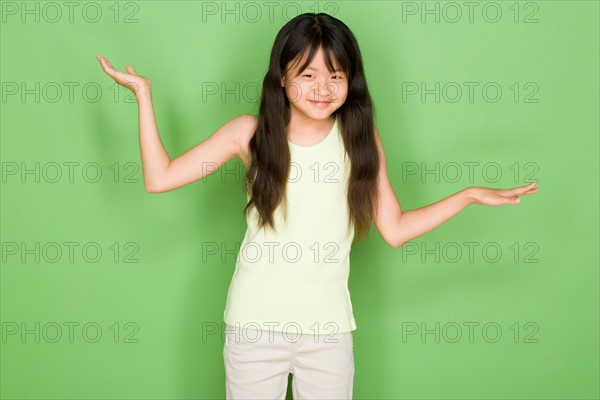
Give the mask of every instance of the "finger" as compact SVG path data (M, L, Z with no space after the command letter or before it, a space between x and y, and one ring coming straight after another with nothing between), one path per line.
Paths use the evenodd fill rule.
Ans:
M536 189L531 189L524 193L520 194L521 196L523 195L527 195L534 194L538 192L539 192L539 188L534 188Z
M105 64L105 72L114 79L119 80L125 80L127 74L114 68L108 59L102 57L102 59Z
M106 59L102 59L101 62L103 69L107 74L113 78L114 78L118 75L116 74L120 71L115 70L112 66L107 63Z
M522 196L530 195L539 192L539 188L535 188L527 191L516 196L511 197L512 201L516 204L520 203L520 201L519 197Z
M101 57L100 59L100 63L102 68L109 76L113 77L113 69L109 67L106 63L105 59Z
M103 64L112 69L114 69L114 68L110 62L106 57L100 56L99 57L99 58Z
M102 69L106 72L106 68L102 59L99 55L97 58L100 64Z
M496 205L511 204L518 204L520 203L520 199L519 196L502 196L500 199L498 204Z
M101 55L97 54L96 56L98 61L100 62L101 66L105 67L104 66L103 57Z
M111 69L115 69L107 58L104 58L104 59L106 63Z
M107 73L114 68L112 68L112 65L109 65L108 61L106 58L102 57L100 57L100 61L103 68Z
M127 65L127 70L129 73L137 76L138 75L134 68L130 65Z
M128 80L129 75L125 72L113 69L112 68L109 72L110 76L118 82L123 82Z
M513 195L519 195L524 193L533 188L534 185L538 183L537 182L533 182L527 185L511 189L508 192L508 194Z

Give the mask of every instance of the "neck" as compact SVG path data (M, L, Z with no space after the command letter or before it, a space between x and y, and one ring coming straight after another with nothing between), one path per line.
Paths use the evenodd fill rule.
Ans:
M295 114L292 112L290 120L289 127L290 131L297 132L302 132L307 134L316 133L321 133L325 131L329 131L334 123L336 118L333 114L328 117L324 119L315 119L305 116L306 115Z

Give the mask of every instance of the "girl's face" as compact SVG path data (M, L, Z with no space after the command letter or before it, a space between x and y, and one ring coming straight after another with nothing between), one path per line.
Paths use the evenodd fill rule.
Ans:
M282 79L281 86L285 87L285 91L290 103L292 113L299 113L307 118L319 120L326 119L345 102L348 91L347 77L337 64L333 63L337 71L330 72L327 67L322 47L318 50L309 66L303 71L298 70L305 60L307 55L294 65L291 61L288 65L288 71Z

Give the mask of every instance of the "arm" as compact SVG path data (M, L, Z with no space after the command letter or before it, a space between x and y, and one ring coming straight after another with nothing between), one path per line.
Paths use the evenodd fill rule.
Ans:
M519 203L519 196L536 193L540 188L531 189L536 182L522 187L510 189L495 189L479 187L470 187L462 190L437 202L424 207L403 212L392 188L388 177L385 154L379 134L375 128L375 135L380 157L380 168L378 181L379 191L379 197L374 214L374 221L380 233L386 242L393 248L398 248L410 240L434 229L467 207L472 204L498 205Z
M421 208L410 210L403 212L395 231L396 248L401 246L408 241L414 238L424 234L434 229L470 205L476 203L471 194L471 188L466 188L439 201Z
M139 135L145 187L149 193L161 193L181 187L196 181L215 171L234 157L240 155L242 141L253 127L254 120L252 115L241 115L231 120L217 129L212 135L173 160L170 159L160 139L156 125L150 92L149 90L138 95L139 115Z
M159 135L156 122L151 95L151 89L149 85L136 93L138 105L138 128L144 183L145 189L150 193L157 193L158 182L170 164L171 160L166 151Z
M208 138L173 160L170 159L159 136L151 96L151 82L145 77L138 75L132 66L128 65L127 72L117 71L105 57L96 55L104 71L119 84L131 90L135 94L138 104L139 138L145 189L151 193L162 193L188 184L200 179L219 168L235 156L240 156L243 145L254 128L255 124L254 115L242 115L230 121L222 126Z
M375 129L375 136L380 159L380 167L378 179L379 194L378 201L374 214L374 221L383 239L393 248L398 248L408 241L414 238L432 230L453 216L473 202L470 196L470 192L466 189L438 202L419 209L403 211L390 183L387 170L387 164L382 142L377 129Z

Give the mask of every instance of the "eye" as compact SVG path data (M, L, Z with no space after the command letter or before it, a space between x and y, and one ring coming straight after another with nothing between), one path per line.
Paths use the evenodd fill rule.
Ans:
M309 77L313 75L310 74L303 74L305 75L301 75L304 76Z

